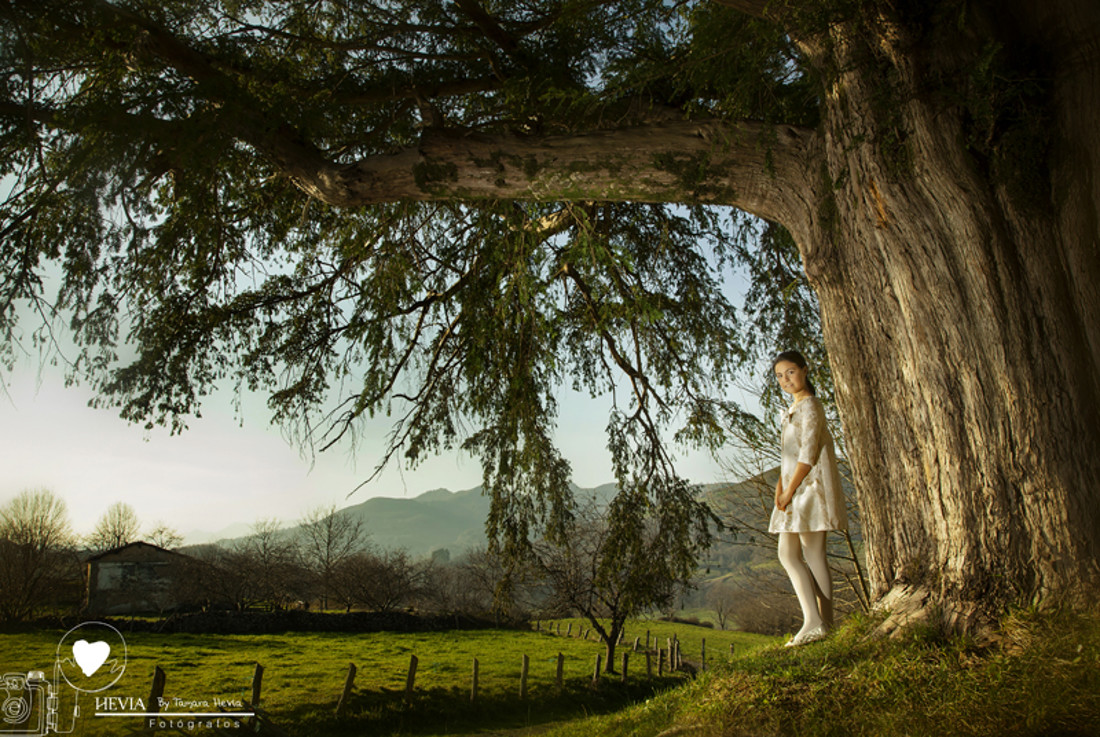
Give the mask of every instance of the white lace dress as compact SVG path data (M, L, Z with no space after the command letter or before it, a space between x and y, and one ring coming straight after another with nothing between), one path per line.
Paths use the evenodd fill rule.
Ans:
M833 441L827 427L823 406L815 396L808 396L782 412L781 473L783 488L787 488L799 462L810 464L812 469L797 489L785 512L773 507L769 528L770 533L791 532L808 532L847 529L847 513Z

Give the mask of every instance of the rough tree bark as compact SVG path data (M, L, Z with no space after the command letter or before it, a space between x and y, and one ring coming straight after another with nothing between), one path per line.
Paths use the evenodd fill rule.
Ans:
M966 149L958 107L930 91L933 73L952 63L953 50L880 18L866 27L840 23L808 46L816 63L838 69L828 92L822 136L824 162L818 211L810 232L794 231L820 302L837 397L861 497L861 510L874 595L897 613L939 613L946 623L972 630L1006 604L1064 597L1095 600L1099 582L1100 510L1096 481L1100 472L1100 233L1098 222L1100 143L1094 122L1100 106L1100 7L1085 0L1046 3L1005 3L981 30L1007 46L1026 43L1057 72L1049 96L1053 124L1049 192L1040 203L1022 201ZM895 130L905 131L911 168L902 174L888 157L881 104L883 61L897 81L891 99ZM872 45L881 63L869 63Z

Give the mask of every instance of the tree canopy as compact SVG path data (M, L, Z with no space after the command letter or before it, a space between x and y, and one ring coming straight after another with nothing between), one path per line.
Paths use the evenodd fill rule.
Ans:
M18 3L4 13L3 171L10 186L3 208L3 317L10 360L21 300L29 300L52 326L63 317L82 348L69 373L92 382L105 404L117 404L126 420L183 427L216 385L269 391L274 415L306 443L323 449L354 433L357 419L383 412L395 418L388 456L401 452L410 462L459 445L480 457L494 502L489 528L516 546L539 524L560 532L569 517L569 466L554 446L555 393L566 383L596 395L628 386L606 422L618 480L642 505L621 505L624 517L659 509L671 541L701 534L700 513L666 450L667 428L677 419L680 438L712 446L722 440L723 383L770 345L740 327L722 286L721 270L735 260L754 264L756 313L786 314L786 326L814 324L798 298L797 251L788 236L768 225L762 251L745 248L761 227L713 209L609 200L607 185L579 200L557 182L543 195L507 198L506 181L514 167L564 176L545 152L489 153L483 167L496 174L489 192L455 190L446 163L417 162L402 174L386 168L439 139L464 145L503 135L521 150L538 141L576 153L581 133L630 131L632 125L741 117L812 120L815 102L791 44L769 27L708 4L570 2L485 5L465 0L456 3L82 2ZM716 199L695 160L666 157L663 199L700 203ZM596 137L590 155L655 157L644 139L633 153ZM42 274L49 262L62 264L61 285L54 296ZM402 188L405 175L430 194L437 179L453 193L422 196ZM731 25L746 42L731 55L724 37ZM755 75L734 75L733 67L764 63ZM360 191L339 193L350 176Z

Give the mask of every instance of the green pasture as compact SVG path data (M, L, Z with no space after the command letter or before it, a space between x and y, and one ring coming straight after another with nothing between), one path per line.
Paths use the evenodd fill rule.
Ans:
M515 729L612 711L684 682L686 675L666 673L660 678L646 679L644 654L632 655L625 685L617 675L604 675L599 688L590 687L595 660L605 649L593 633L587 641L577 637L584 620L563 620L562 632L573 622L572 638L547 631L558 623L540 622L541 631L507 630L474 630L425 633L286 633L263 635L165 634L123 631L128 647L127 669L121 679L103 695L148 699L155 665L166 671L165 698L188 701L249 700L255 664L264 666L260 706L289 734L460 734L492 729ZM775 639L672 623L641 621L631 623L618 653L631 649L635 635L643 641L648 628L654 647L676 634L686 661L697 661L702 638L706 638L709 664L727 660L731 642L739 653ZM49 670L62 630L0 635L0 673ZM79 734L91 736L126 734L141 726L141 719L94 717L93 696L83 696ZM340 718L334 713L351 662L357 666L353 694ZM415 689L411 702L403 698L411 655L418 658ZM520 674L524 654L529 658L527 699L519 700ZM473 658L479 661L478 700L469 701ZM557 653L565 655L562 691L556 687Z

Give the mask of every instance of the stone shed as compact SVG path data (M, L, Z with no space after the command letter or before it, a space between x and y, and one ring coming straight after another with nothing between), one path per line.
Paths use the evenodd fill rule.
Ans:
M114 615L140 613L159 613L177 608L181 603L179 593L183 588L184 579L190 570L193 559L188 556L144 542L134 542L87 558L86 613L92 615Z

